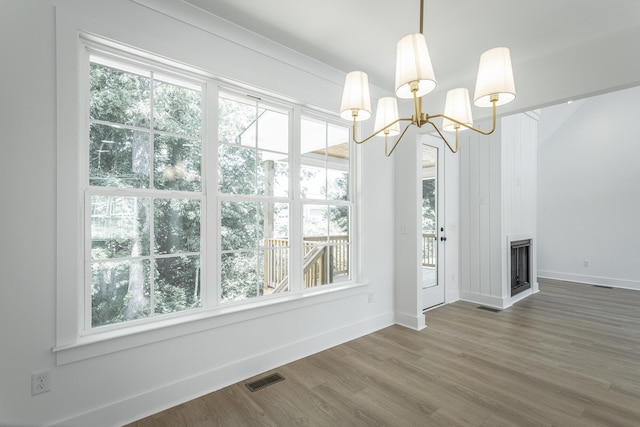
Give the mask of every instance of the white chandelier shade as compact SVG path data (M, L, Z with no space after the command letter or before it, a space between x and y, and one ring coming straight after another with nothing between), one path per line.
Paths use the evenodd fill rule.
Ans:
M378 100L374 129L380 129L391 123L395 123L386 129L379 132L375 135L383 137L387 135L392 136L398 135L400 132L400 124L396 121L399 119L397 101L396 97L383 97Z
M413 98L414 93L413 89L417 83L417 91L415 94L418 97L424 96L434 90L436 86L436 81L425 38L423 34L419 33L414 33L403 37L397 45L395 88L395 93L399 98L408 99Z
M458 128L460 131L467 130L467 128L452 121L448 118L452 118L469 126L473 125L472 115L468 89L466 88L456 88L447 92L444 114L443 121L443 130L448 131L454 131Z
M494 105L500 106L510 102L515 99L516 93L509 49L505 47L497 47L484 52L481 56L479 64L474 97L474 104L479 107L491 107L491 95L498 95L498 99Z
M346 75L340 112L341 117L346 120L354 120L358 121L367 120L371 115L371 109L369 83L367 74L361 71L353 71ZM357 112L357 116L352 115L355 110Z

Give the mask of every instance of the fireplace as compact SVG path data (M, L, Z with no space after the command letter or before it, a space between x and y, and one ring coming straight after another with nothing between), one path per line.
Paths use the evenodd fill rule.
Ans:
M526 290L531 288L531 276L530 272L531 250L531 239L524 240L511 241L511 295L512 297Z

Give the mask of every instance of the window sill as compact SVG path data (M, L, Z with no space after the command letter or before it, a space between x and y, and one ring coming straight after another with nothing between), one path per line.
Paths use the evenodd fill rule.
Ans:
M58 366L167 340L258 318L357 295L367 292L368 285L350 282L325 286L318 288L280 296L234 304L224 305L211 309L204 309L195 313L116 330L82 336L74 343L53 348Z

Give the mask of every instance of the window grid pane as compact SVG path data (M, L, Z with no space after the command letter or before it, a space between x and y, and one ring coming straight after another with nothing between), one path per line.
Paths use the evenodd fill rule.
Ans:
M241 300L274 293L289 291L288 281L290 251L289 232L289 203L260 202L223 200L220 207L222 276L221 280L222 302ZM247 251L262 258L255 259L256 267L246 261Z
M288 176L289 164L289 113L263 106L258 100L253 104L225 94L219 98L219 127L218 131L219 147L219 176L218 189L221 194L264 195L269 196L288 197L290 188Z
M289 112L275 108L256 100L253 104L238 96L224 93L219 98L219 170L218 191L224 198L220 203L220 240L221 302L238 301L289 290L290 237L289 232L289 204L282 201L289 196L291 186L289 168Z
M150 260L126 260L114 262L98 262L92 264L91 273L92 282L91 291L92 310L91 327L97 327L147 317L150 313L149 295L150 291Z
M302 232L303 258L303 269L302 273L305 287L313 287L350 279L350 205L350 165L349 128L312 118L303 117L301 127L301 144L302 150L300 180L300 197L310 202L303 203L303 227ZM345 202L336 205L336 201Z

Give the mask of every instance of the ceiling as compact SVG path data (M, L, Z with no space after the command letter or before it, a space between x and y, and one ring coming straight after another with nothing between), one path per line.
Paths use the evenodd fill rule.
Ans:
M442 87L454 87L456 81L474 81L479 55L490 47L509 46L518 85L518 64L538 60L578 45L593 43L631 29L640 29L640 0L610 0L606 2L590 0L542 0L534 1L494 0L425 0L424 30L438 83ZM182 0L197 7L345 72L356 70L367 71L372 84L393 92L395 68L395 50L397 41L406 34L419 31L420 0ZM619 55L629 55L628 51Z

